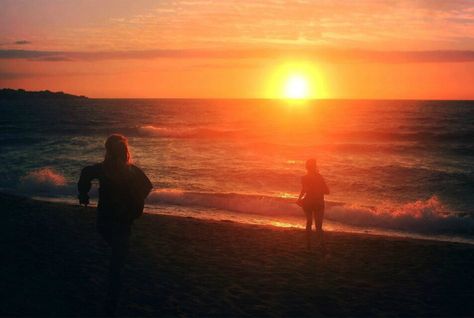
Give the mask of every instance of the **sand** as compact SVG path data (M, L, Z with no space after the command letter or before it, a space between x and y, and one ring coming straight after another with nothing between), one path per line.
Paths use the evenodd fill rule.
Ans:
M145 215L134 224L129 260L123 274L123 292L118 311L119 316L388 316L474 316L474 245L333 232L326 233L329 254L325 255L316 249L308 253L304 247L304 234L303 230L238 224L230 222L206 221L189 218L154 215ZM0 271L1 293L0 316L97 316L102 314L102 304L106 283L108 249L95 230L95 209L40 201L0 194L2 229L0 236L2 259Z

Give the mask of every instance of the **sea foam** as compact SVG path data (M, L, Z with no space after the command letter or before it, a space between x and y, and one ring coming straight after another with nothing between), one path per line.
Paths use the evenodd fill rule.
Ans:
M76 185L73 183L69 183L62 174L54 169L48 167L44 167L39 169L28 172L28 173L20 178L18 186L18 190L23 194L32 195L63 196L74 196L77 194Z
M352 226L397 230L426 234L445 234L474 235L474 219L468 215L460 215L442 203L438 197L434 196L427 199L400 204L392 203L385 203L372 207L347 203L327 202L326 206L325 217L329 220ZM294 198L235 193L195 192L178 189L159 189L152 192L147 199L147 204L152 205L163 204L226 210L232 212L277 217L303 217L303 213L300 207L296 205ZM46 167L29 172L20 179L18 191L31 195L66 196L75 196L77 192L75 183L68 183L65 177L54 169ZM95 198L97 190L93 188L90 195Z
M330 220L353 226L366 227L374 227L383 229L400 230L418 233L435 234L457 234L474 235L474 219L468 216L459 215L444 205L435 195L430 198L402 204L390 204L386 203L375 207L369 207L352 204L345 204L330 202L326 204L325 217ZM236 212L270 216L281 216L304 217L301 208L295 204L293 199L265 196L228 193L210 193L188 192L174 189L156 190L148 197L148 204L169 204L187 206L195 206L220 209Z
M20 178L20 189L25 191L32 192L55 192L65 187L67 183L63 175L62 175L53 169L49 168L43 168L32 171Z

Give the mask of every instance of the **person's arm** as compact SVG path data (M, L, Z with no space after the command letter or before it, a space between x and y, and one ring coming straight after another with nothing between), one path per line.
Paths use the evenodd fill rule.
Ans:
M95 166L88 166L82 169L78 183L78 193L79 204L84 204L86 207L89 203L89 197L88 192L90 191L91 187L91 181L96 178L98 178L98 165L93 165Z
M322 180L323 192L325 195L329 195L330 193L330 191L326 183L324 178L322 176L321 178Z
M138 186L139 194L143 200L147 197L153 187L152 183L149 179L141 169L135 166L135 170L138 177Z
M303 198L306 193L305 183L303 177L301 180L302 186L297 202L298 203L300 203L301 202Z

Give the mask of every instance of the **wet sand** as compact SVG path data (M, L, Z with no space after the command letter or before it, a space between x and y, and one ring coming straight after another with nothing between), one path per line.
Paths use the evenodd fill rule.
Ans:
M169 216L145 215L136 222L131 241L131 251L123 276L123 292L118 311L119 316L378 316L474 316L474 245L332 232L327 233L328 255L323 255L316 247L312 253L304 250L304 234L303 230L246 225L229 222L216 222ZM2 225L0 240L2 259L0 267L1 316L97 316L102 314L109 251L95 230L95 209L51 203L0 194Z

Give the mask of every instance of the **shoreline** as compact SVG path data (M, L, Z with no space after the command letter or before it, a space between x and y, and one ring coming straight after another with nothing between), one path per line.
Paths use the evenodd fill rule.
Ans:
M429 234L403 231L401 230L374 228L367 228L339 223L326 218L324 228L328 227L327 222L337 224L336 229L325 229L325 232L332 232L353 235L351 234L372 235L390 238L396 238L433 241L474 245L474 238L469 238L454 234ZM300 222L296 224L288 224L283 220L276 219L267 223L263 222L249 222L248 219L262 218L262 219L269 218L264 215L248 213L238 213L230 211L225 211L229 216L239 216L239 220L223 219L216 217L202 216L202 214L182 213L179 215L168 213L156 212L165 207L174 207L180 209L193 209L187 206L164 203L156 205L145 205L144 213L154 215L160 215L173 217L192 218L206 222L220 221L227 222L233 222L245 225L282 228L290 228L299 230L304 229L305 218L301 218ZM10 192L5 189L0 189L0 194L15 197L29 199L40 202L47 202L60 204L64 204L68 206L77 206L75 198L57 198L36 196L32 196ZM225 210L195 206L197 210L223 211ZM329 201L330 206L344 206L342 202ZM97 206L93 202L89 207L94 208ZM292 220L297 219L293 215ZM278 225L278 223L283 224L287 225Z
M324 255L316 247L311 253L304 249L304 230L251 225L225 221L206 221L185 217L146 214L135 222L132 233L130 254L123 275L123 292L118 311L118 316L416 316L472 316L474 312L473 296L474 274L474 247L465 244L336 232L327 232L326 237L329 254ZM6 258L0 265L0 279L4 284L0 316L100 316L106 283L109 250L97 233L95 227L95 209L10 196L0 193L4 227L0 234L0 245Z

